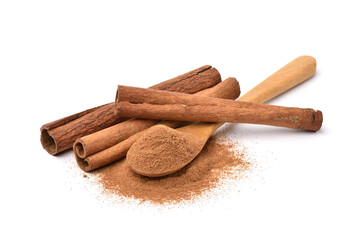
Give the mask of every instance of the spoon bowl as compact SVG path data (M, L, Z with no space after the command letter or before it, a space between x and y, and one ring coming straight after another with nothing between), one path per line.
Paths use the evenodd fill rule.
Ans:
M152 127L145 132L133 145L127 153L127 161L130 167L138 174L150 177L158 177L170 174L176 171L186 165L199 154L203 147L205 141L192 134L176 130L167 126L159 124Z

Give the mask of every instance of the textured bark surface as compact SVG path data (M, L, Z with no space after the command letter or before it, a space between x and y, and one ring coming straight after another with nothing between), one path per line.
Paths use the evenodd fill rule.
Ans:
M83 112L46 124L41 127L41 142L45 150L54 155L66 150L72 147L75 141L79 138L101 130L126 120L127 119L120 118L114 115L114 103L110 103L102 106L87 110ZM185 93L193 93L214 86L221 81L220 75L216 69L208 65L207 65L194 70L169 80L163 82L153 86L151 88L163 90L184 92Z
M319 130L322 124L322 112L311 109L293 108L239 101L235 101L180 93L174 93L159 90L120 86L117 89L123 93L118 95L115 103L116 111L120 117L133 117L149 119L174 120L179 121L221 122L250 123L315 131Z
M48 124L44 125L41 129L41 141L44 148L46 150L51 154L55 155L68 149L71 148L76 139L80 137L100 130L107 127L118 123L128 119L128 118L115 117L114 112L114 103L111 103L98 108L93 111L91 111L86 114L67 122L61 125L58 122L54 125ZM59 126L53 127L57 125Z
M85 171L90 171L106 165L121 159L125 156L127 152L134 142L143 134L145 130L158 122L158 120L154 120L134 119L118 124L119 130L127 132L129 138L120 140L119 136L104 130L97 133L108 132L99 138L97 140L112 138L112 142L115 135L118 138L116 143L93 154L84 155L84 149L89 146L80 139L74 144L74 153L79 167ZM228 78L214 87L201 91L194 95L209 96L217 98L236 99L240 94L240 87L238 81L234 78ZM170 121L164 121L159 123L174 128L178 127L184 124L184 122ZM136 129L140 131L134 135L134 128L129 127L129 122L131 123L138 122ZM93 141L92 145L97 146ZM123 137L124 133L120 136Z
M150 127L159 121L148 121L140 119L131 119L127 121L93 133L78 139L74 145L75 154L82 158L84 158L98 152L108 148L120 142L138 132ZM158 84L149 89L156 89L186 93L194 93L214 86L221 81L221 77L218 71L210 66L204 66L179 76L164 83ZM116 95L121 95L121 92L117 92Z

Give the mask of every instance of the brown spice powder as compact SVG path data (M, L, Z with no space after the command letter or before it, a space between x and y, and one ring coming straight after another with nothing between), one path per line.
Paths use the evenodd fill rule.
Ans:
M148 201L160 204L169 202L178 203L198 197L200 197L209 190L218 187L222 178L226 178L237 179L241 177L243 172L251 167L251 163L247 161L244 153L235 153L233 150L236 144L217 140L212 136L198 156L188 165L182 169L172 174L162 177L153 178L141 176L133 171L129 166L126 159L100 169L97 172L101 184L106 192L129 198L137 199L143 202Z
M142 175L151 177L168 175L162 173L172 173L174 172L186 164L195 157L199 153L203 146L203 142L191 134L182 132L163 125L155 125L147 130L132 146L128 152L126 157L128 165L136 172Z

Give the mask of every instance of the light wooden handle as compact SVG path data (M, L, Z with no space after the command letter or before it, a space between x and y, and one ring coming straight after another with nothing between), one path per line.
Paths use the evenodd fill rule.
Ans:
M238 99L241 101L245 101L257 103L263 103L279 95L297 85L303 82L311 77L315 74L316 66L316 61L314 57L308 56L302 56L295 59L273 74L241 97Z

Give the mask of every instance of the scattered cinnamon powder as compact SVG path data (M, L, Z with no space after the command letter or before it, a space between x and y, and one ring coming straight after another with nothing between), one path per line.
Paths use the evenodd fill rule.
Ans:
M172 173L181 168L196 157L203 147L203 142L191 134L182 132L163 125L155 125L146 131L131 147L127 154L127 161L130 167L137 173L145 176L154 177L163 176Z
M247 161L244 153L238 153L234 152L235 144L227 142L222 142L212 137L198 156L188 165L182 169L172 174L162 177L148 177L142 176L136 173L130 168L126 159L115 163L100 169L96 173L99 177L99 181L106 192L129 198L161 204L170 202L177 203L195 198L200 197L208 191L219 186L223 178L237 179L241 178L242 174L245 170L249 169L251 164Z

